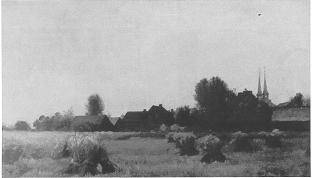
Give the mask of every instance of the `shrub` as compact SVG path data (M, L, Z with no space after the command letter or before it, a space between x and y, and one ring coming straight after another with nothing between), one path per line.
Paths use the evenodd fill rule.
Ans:
M26 131L31 130L30 126L29 125L26 121L17 121L14 127L15 127L16 130L21 130Z
M252 151L252 148L251 141L248 136L249 135L240 131L239 131L232 134L232 139L229 144L233 146L233 151L238 152L245 152Z
M67 140L67 144L70 150L71 150L73 161L68 167L68 168L64 170L64 173L78 173L83 176L89 173L92 175L94 175L98 173L97 168L98 164L100 164L102 168L102 173L107 173L114 172L116 168L116 165L114 164L109 160L107 152L105 147L94 139L90 137L86 136L80 136L82 135L78 136L71 137Z
M282 145L281 140L281 136L282 138L283 133L277 129L274 129L273 131L266 136L265 142L267 146L272 148L281 147Z
M222 145L221 140L217 137L213 135L208 135L198 139L196 142L196 146L199 151L204 154L204 155L201 160L201 162L210 163L216 161L224 162L225 161L225 157L222 153L221 151Z
M180 155L193 155L197 153L197 152L195 148L195 138L196 138L194 134L192 133L176 133L173 135L173 139L177 148L179 149L180 153Z

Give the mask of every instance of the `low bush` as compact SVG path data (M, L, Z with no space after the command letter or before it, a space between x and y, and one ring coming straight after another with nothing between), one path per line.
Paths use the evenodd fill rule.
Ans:
M205 154L204 155L201 160L201 162L210 163L216 161L223 162L225 161L225 157L222 153L221 151L222 145L221 140L217 137L213 135L208 135L198 139L196 142L196 146L197 150L203 154Z
M232 134L232 140L230 141L230 145L232 145L234 153L235 152L248 152L253 150L251 142L251 140L248 135L249 134L244 133L240 131L239 131Z
M197 153L197 152L195 148L195 142L196 136L192 133L176 133L173 135L173 139L177 148L179 149L180 153L180 155L193 155Z

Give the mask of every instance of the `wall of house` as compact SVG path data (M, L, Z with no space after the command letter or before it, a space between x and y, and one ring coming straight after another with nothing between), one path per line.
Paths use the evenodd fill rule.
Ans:
M306 107L302 108L286 108L276 109L273 111L272 120L273 121L309 121L310 119L310 109L309 107Z

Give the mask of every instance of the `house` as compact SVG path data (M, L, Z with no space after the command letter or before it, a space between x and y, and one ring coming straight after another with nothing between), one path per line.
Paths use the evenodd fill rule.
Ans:
M160 125L164 124L169 125L173 124L174 120L173 117L173 113L168 111L160 104L161 105L157 106L153 105L148 111L145 110L141 111L137 111L127 112L123 119L121 119L117 122L115 126L117 130L122 131L147 131L152 130L159 129Z
M147 121L146 119L148 114L146 111L130 111L132 112L127 112L123 119L118 120L115 126L118 131L141 131L148 130L145 128Z
M114 130L114 126L111 122L107 116L99 115L95 115L97 116L76 116L73 121L71 125L71 126L74 131L78 131L82 132L87 131L112 131Z
M294 108L296 107L286 108L283 106L285 105L278 105L283 107L277 108L273 111L272 120L272 127L275 128L282 130L295 130L299 131L306 130L310 130L310 108L308 107Z

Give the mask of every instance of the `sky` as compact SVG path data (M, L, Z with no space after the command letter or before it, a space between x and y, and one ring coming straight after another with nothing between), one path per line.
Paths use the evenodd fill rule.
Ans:
M259 68L266 68L267 82L270 99L276 104L287 101L299 91L306 96L310 96L310 56L309 49L310 29L309 0L193 0L128 0L104 0L2 0L2 84L3 97L2 122L10 125L21 119L31 123L43 115L52 115L72 108L75 115L84 115L86 111L87 97L97 92L102 98L105 104L105 113L114 116L119 116L129 111L140 111L162 103L167 110L185 105L195 106L194 95L195 85L203 78L218 76L225 81L230 89L235 88L237 92L247 89L252 90L255 95L257 90Z

